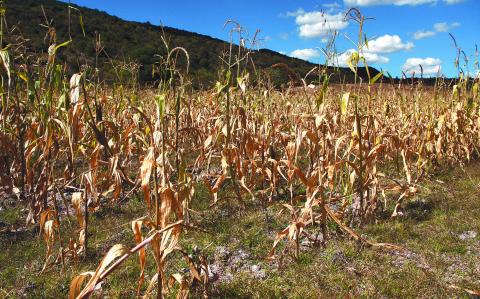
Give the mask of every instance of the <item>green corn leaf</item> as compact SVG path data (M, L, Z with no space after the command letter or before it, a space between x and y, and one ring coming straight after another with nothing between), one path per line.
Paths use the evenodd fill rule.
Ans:
M382 78L384 74L383 71L381 72L376 75L370 80L370 84L374 84L378 79Z
M57 109L60 109L62 107L66 107L66 98L67 98L65 93L62 93L59 98L58 100ZM67 108L66 110L68 110Z
M324 78L322 87L322 91L325 92L327 91L329 83L329 78L330 80L329 76L325 75Z
M84 37L86 36L84 26L83 17L81 14L79 17L79 20L82 31Z
M156 101L159 113L161 118L163 118L165 111L165 94L160 94L156 96Z
M215 87L216 85L217 93L220 94L221 94L225 92L228 88L228 84L222 84L221 82L217 81Z
M359 55L358 52L353 52L350 56L348 60L347 59L347 64L349 68L350 68L352 72L356 74L356 67L358 64L359 59Z
M453 97L458 97L459 93L458 89L458 85L454 85L453 88L452 93Z
M68 40L68 41L62 43L58 45L55 44L55 43L51 45L48 49L48 53L50 57L51 56L55 55L59 48L66 46L72 42L72 40Z
M318 110L322 104L323 104L328 87L329 83L329 78L326 74L324 77L324 78L321 91L320 90L318 97L317 95L316 104Z
M57 50L62 47L66 46L72 42L72 40L68 40L68 41L62 43L56 46L55 45L54 52L56 53Z
M346 115L347 113L348 105L350 94L350 92L346 92L348 93L344 93L341 100L341 113L342 115Z
M17 72L18 77L24 81L26 83L30 82L29 81L27 76L25 72Z

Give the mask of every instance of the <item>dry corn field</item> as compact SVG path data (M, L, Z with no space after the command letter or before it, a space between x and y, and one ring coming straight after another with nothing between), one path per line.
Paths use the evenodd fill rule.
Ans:
M133 76L128 80L105 85L95 67L84 66L80 73L68 74L64 65L57 63L56 54L69 43L56 44L52 41L47 57L37 58L28 54L21 43L5 45L1 51L0 162L1 196L20 202L26 211L22 227L35 227L37 231L26 237L41 244L42 254L35 257L42 265L34 270L35 275L62 275L72 267L76 269L63 292L71 298L87 298L108 287L105 283L118 272L133 271L133 287L129 291L132 296L179 298L212 296L212 257L203 244L192 244L191 234L209 234L209 228L202 226L202 214L227 208L232 221L246 217L255 208L267 221L277 221L273 235L260 231L260 238L268 240L270 248L259 253L266 264L294 264L301 261L306 242L318 253L340 238L357 245L358 250L400 254L409 250L401 241L389 243L358 232L366 226L373 228L380 222L394 222L404 217L404 209L440 171L463 168L476 163L480 152L480 105L478 80L462 76L453 83L439 78L434 87L407 80L392 84L378 76L352 84L329 84L328 75L321 66L313 71L323 84L310 89L305 82L280 90L273 87L266 76L253 82L247 71L249 52L228 53L224 71L213 88L200 91L190 88L188 73L188 53L184 48L168 48L167 55L158 58L157 70L163 79L153 87L140 87ZM92 220L131 201L137 201L142 210L119 228L130 236L126 245L109 243L107 248L99 249L95 236L100 229ZM473 286L439 283L439 287L463 295L479 296L477 280L473 279ZM16 227L1 227L5 245ZM351 69L355 72L362 55L351 56ZM94 258L94 268L77 267ZM7 287L0 296L15 294ZM199 206L196 201L209 202Z

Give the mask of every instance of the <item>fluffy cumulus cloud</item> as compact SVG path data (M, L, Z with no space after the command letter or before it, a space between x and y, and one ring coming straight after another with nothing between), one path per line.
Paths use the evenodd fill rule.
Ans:
M362 6L385 5L394 5L401 6L408 5L413 6L425 4L435 4L439 2L439 0L344 0L344 4L348 6ZM464 1L462 0L443 0L441 1L447 4L454 4L459 3Z
M311 48L306 48L308 49L298 49L291 52L289 56L294 57L305 60L310 60L314 58L316 58L320 56L320 52L316 50Z
M377 38L373 40L368 41L368 48L364 49L364 52L377 53L390 53L399 51L404 50L410 50L415 46L410 42L404 43L401 38L397 35L391 35L387 34Z
M289 12L285 15L295 17L296 24L299 26L299 33L301 37L308 38L324 37L333 32L338 31L344 29L348 26L348 22L344 18L344 13L331 14L319 11L315 11L307 12L302 9L298 9L297 11L293 12Z
M363 55L368 64L377 63L387 63L389 62L389 58L375 53L370 53L366 52L368 53L363 53Z
M414 45L410 42L405 43L398 35L391 35L387 34L379 37L368 42L368 47L369 48L365 47L362 52L363 56L369 65L376 64L381 64L389 62L389 58L383 55L385 54L405 50L410 50ZM353 52L357 51L353 49L350 49L337 56L335 63L341 66L347 66L348 60Z
M375 53L365 52L363 56L369 65L374 64L383 63L387 63L389 62L389 58ZM348 61L352 53L356 52L356 50L352 49L350 49L337 56L334 62L334 64L340 66L345 67L348 65Z
M402 71L410 75L414 74L420 75L423 67L423 75L435 75L441 72L441 60L437 58L426 57L428 58L408 58L402 67Z

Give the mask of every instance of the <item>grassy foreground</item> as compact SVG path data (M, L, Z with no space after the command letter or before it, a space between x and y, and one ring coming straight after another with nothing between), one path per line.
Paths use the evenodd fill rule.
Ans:
M265 260L276 232L284 225L282 217L274 216L279 212L273 207L265 210L250 202L245 209L236 208L232 203L220 204L211 209L204 209L209 203L207 194L199 191L192 202L193 209L202 210L202 214L192 213L192 223L196 228L187 229L182 245L190 251L194 243L208 259L210 266L210 296L218 298L308 298L331 297L383 297L410 298L469 297L468 293L448 287L452 285L472 290L480 290L480 164L477 162L463 169L449 170L431 177L417 196L406 205L402 216L394 220L384 218L357 231L372 241L393 243L404 247L406 251L390 251L361 248L333 227L325 248L303 244L298 262L286 257L272 263ZM71 279L80 272L95 268L99 260L113 244L120 243L133 246L133 235L128 228L131 220L145 213L142 199L136 198L121 204L109 207L93 215L89 257L78 263L67 263L62 270L61 262L40 275L46 248L36 230L0 233L0 297L13 298L58 298L67 296ZM137 258L131 258L106 280L95 294L111 297L134 297L139 269ZM0 210L0 221L20 225L25 218L24 207L16 206ZM153 270L155 266L149 261L146 269ZM69 230L68 222L64 221L65 231Z

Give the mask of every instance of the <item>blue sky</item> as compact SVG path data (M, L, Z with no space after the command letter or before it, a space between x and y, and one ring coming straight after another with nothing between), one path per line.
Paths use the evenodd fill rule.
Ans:
M399 76L403 70L409 75L413 72L419 73L419 63L423 68L425 76L434 76L438 71L447 76L456 76L456 71L454 65L455 49L448 33L452 33L460 46L470 59L470 73L474 75L475 45L480 43L480 0L338 0L316 1L302 0L210 1L188 0L167 1L147 0L126 1L120 0L71 0L76 4L105 11L123 19L164 25L208 35L225 40L229 38L228 30L222 27L227 19L237 20L246 30L246 34L252 36L258 28L262 40L258 48L267 48L314 62L325 62L325 57L320 49L325 47L325 42L335 29L338 33L336 43L337 57L334 62L343 66L355 46L349 39L356 40L358 25L353 22L346 22L343 17L348 8L357 6L365 16L375 19L366 21L364 29L369 40L369 48L363 51L369 65L388 71L394 76Z

